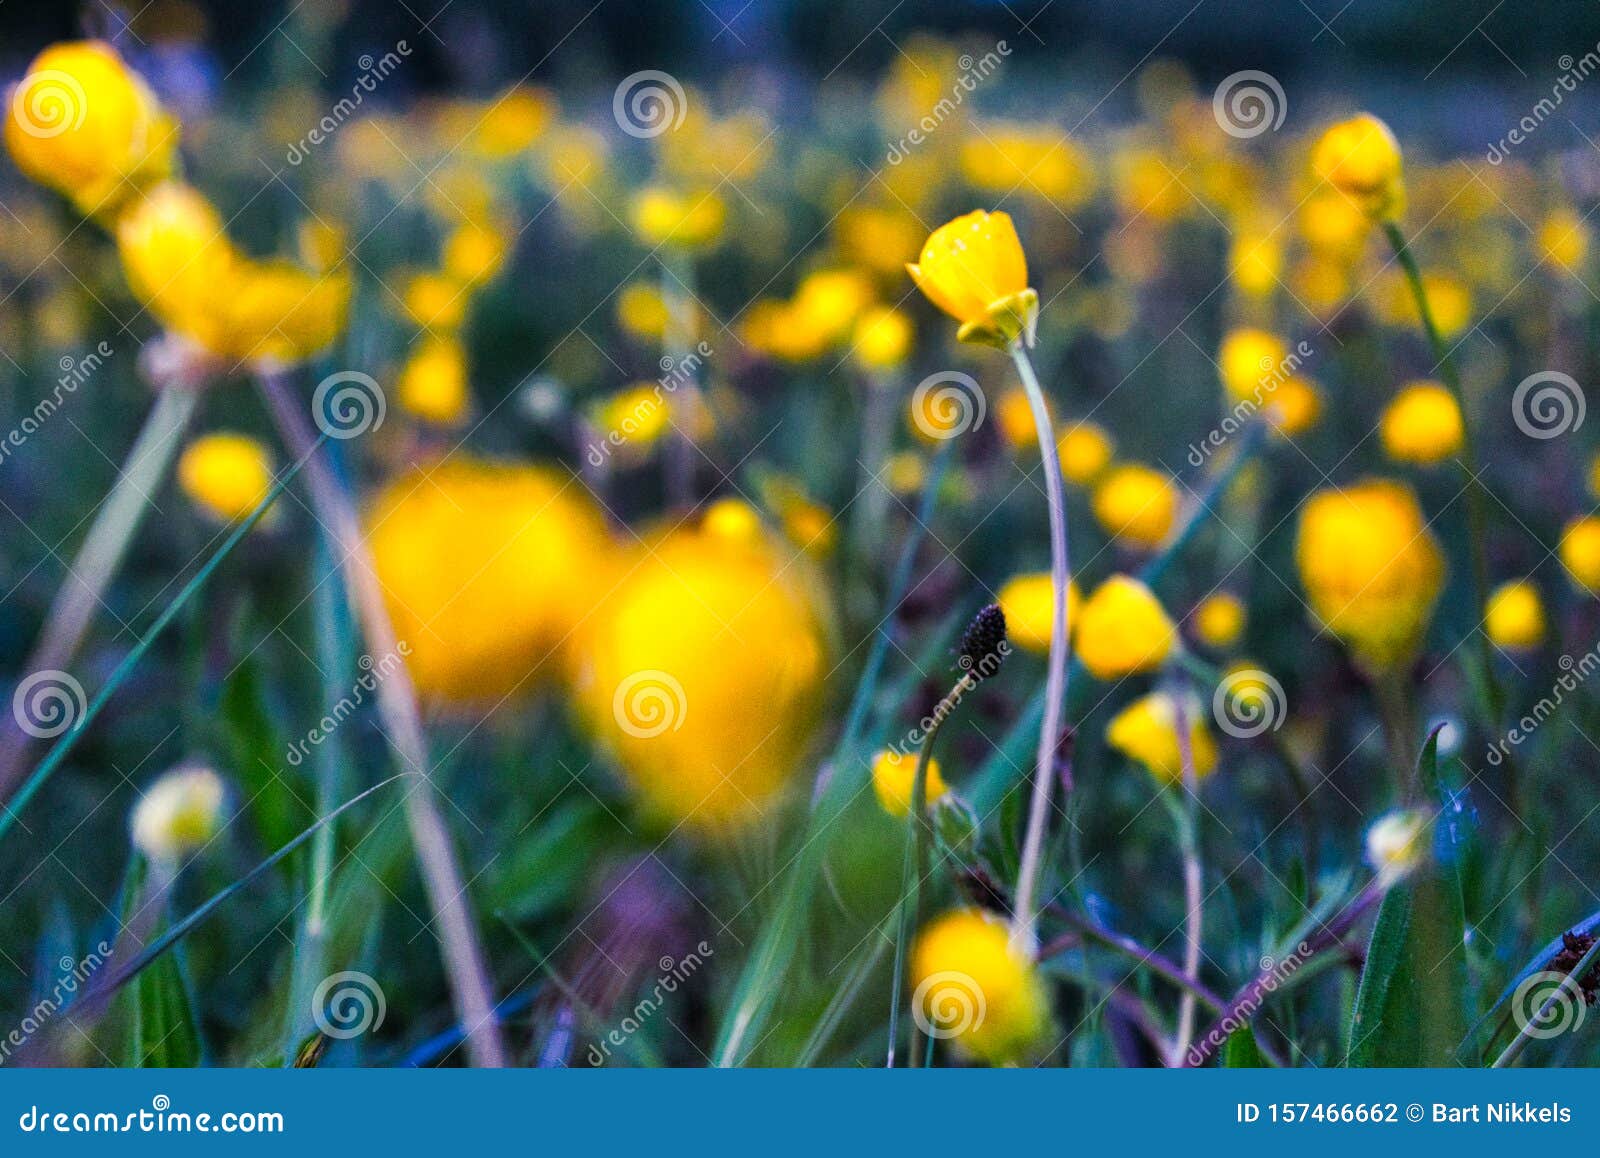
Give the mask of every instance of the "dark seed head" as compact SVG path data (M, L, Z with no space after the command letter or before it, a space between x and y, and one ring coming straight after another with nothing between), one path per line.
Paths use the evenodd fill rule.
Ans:
M980 681L995 674L1009 650L1004 613L998 604L990 604L979 611L963 631L958 647L959 655L958 663L962 670Z

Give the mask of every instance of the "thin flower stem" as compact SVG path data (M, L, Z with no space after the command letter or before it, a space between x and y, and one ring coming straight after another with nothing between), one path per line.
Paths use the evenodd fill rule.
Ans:
M285 378L265 371L258 376L259 389L290 452L305 462L305 473L316 517L343 572L367 643L377 658L394 656L400 659L391 675L377 685L377 706L387 738L398 756L402 772L414 773L419 780L405 795L405 811L433 915L439 929L457 1020L465 1031L468 1054L474 1065L502 1068L507 1062L485 959L474 928L464 884L447 827L437 807L426 741L414 686L384 600L383 593L353 505L332 470Z
M1173 698L1175 727L1182 768L1182 785L1185 797L1181 807L1174 810L1183 861L1186 911L1184 973L1192 978L1198 974L1203 940L1203 878L1199 847L1198 778L1186 702L1187 686L1186 681ZM1196 1011L1196 998L1192 990L1185 990L1180 1000L1179 1019L1169 1065L1179 1066L1192 1041Z
M1027 352L1019 340L1010 349L1031 408L1039 444L1049 510L1053 588L1052 631L1035 773L1024 843L1020 864L1012 931L1013 943L1030 958L1037 950L1037 896L1046 824L1067 686L1068 651L1067 596L1070 570L1066 529L1064 487L1048 405Z
M105 500L50 607L41 634L22 670L26 673L63 671L73 662L97 610L156 491L160 488L197 407L200 390L187 384L168 384L158 389L156 399L110 493ZM15 713L4 713L0 728L0 802L11 798L33 739L23 731Z
M1600 939L1597 939L1530 1019L1520 1026L1518 1034L1492 1064L1490 1068L1506 1068L1516 1061L1536 1032L1545 1025L1549 1012L1556 1003L1564 998L1582 1012L1586 998L1580 981L1600 957Z
M1485 488L1481 479L1466 397L1452 357L1440 334L1429 303L1419 267L1398 225L1386 221L1384 231L1406 278L1439 374L1455 399L1462 421L1461 465L1467 476L1467 507L1469 527L1469 551L1476 615L1484 615L1488 600L1488 573L1486 551L1488 520ZM1477 643L1488 695L1492 727L1500 727L1505 700L1495 672L1493 646L1486 632L1476 631Z

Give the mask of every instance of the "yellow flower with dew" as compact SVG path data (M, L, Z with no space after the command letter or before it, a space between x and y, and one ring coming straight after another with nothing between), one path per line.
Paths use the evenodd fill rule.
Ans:
M509 241L503 230L485 225L465 221L450 232L442 245L441 262L444 271L463 284L478 284L492 279L502 268L508 255Z
M1021 649L1047 655L1051 642L1054 608L1054 587L1049 571L1014 575L1001 588L996 598L1005 616L1008 639ZM1067 614L1069 637L1075 626L1081 597L1076 582L1068 581Z
M1592 232L1586 221L1571 209L1561 208L1553 211L1541 222L1536 237L1536 249L1541 258L1567 274L1576 274L1583 268L1590 250Z
M1419 865L1428 853L1427 840L1431 827L1427 815L1419 810L1402 809L1386 813L1372 824L1366 835L1366 858L1377 874L1381 883L1391 885L1403 878Z
M1243 633L1247 620L1247 610L1243 600L1229 592L1223 591L1210 594L1196 607L1191 621L1195 634L1199 640L1214 650L1226 650L1236 645Z
M401 370L396 391L397 402L403 410L415 417L440 426L460 425L468 411L470 402L466 351L455 335L443 334L438 336L425 336L417 344Z
M1526 650L1537 646L1543 641L1546 629L1544 608L1537 588L1529 579L1519 579L1503 583L1490 593L1485 611L1485 629L1490 639L1496 646L1506 650Z
M272 455L260 441L239 433L219 432L197 438L186 447L177 464L176 477L183 493L211 517L226 523L247 517L266 497L274 484Z
M1397 666L1415 654L1443 584L1446 563L1437 541L1427 526L1414 492L1405 483L1371 478L1348 487L1324 489L1313 494L1302 508L1296 546L1297 566L1312 609L1323 627L1342 640L1369 670L1382 672Z
M685 249L697 249L710 246L720 238L726 221L726 205L715 191L681 192L658 186L642 189L635 197L631 207L631 222L645 244L654 247L670 246Z
M963 1054L991 1064L1025 1063L1051 1043L1051 1016L1048 989L1034 962L1012 940L1007 924L996 915L974 908L961 908L940 915L919 931L910 958L913 1014L931 1037L948 1040Z
M889 816L902 820L910 813L918 754L914 752L902 753L886 749L878 753L872 761L871 772L874 792L881 807ZM949 790L942 777L938 760L930 757L926 771L926 802L929 807Z
M1320 418L1322 407L1321 394L1315 384L1304 378L1293 377L1284 380L1271 391L1263 411L1264 415L1278 434L1286 438L1294 438L1311 430Z
M174 870L187 857L202 849L218 832L226 792L222 780L212 768L189 764L167 772L142 793L131 814L130 826L133 845L150 861Z
M404 280L401 291L401 303L406 316L416 325L424 329L451 331L460 327L470 302L469 289L449 273L434 271L423 271L411 275Z
M902 365L911 352L914 340L914 328L908 315L892 307L874 306L862 313L855 325L852 340L853 353L857 361L868 370L887 371Z
M1178 494L1171 478L1162 472L1140 464L1125 463L1111 468L1095 487L1092 499L1092 511L1106 533L1119 540L1147 550L1157 548L1165 542L1175 522L1178 508Z
M31 179L66 195L83 215L109 217L142 189L165 179L172 171L179 138L178 122L165 112L143 79L129 68L112 45L99 40L56 43L38 55L8 96L4 134L6 146L18 168Z
M368 540L399 639L406 643L406 660L420 692L436 704L488 706L564 673L574 631L608 583L614 552L602 517L581 486L551 469L486 461L460 454L397 476L378 496L365 517Z
M1181 700L1167 692L1154 692L1137 699L1119 712L1108 725L1106 737L1110 746L1143 766L1160 782L1167 785L1180 785L1184 782L1185 754L1179 728L1180 709L1187 733L1188 753L1196 780L1209 776L1215 769L1218 757L1217 743L1204 722L1206 711L1196 696L1185 694Z
M1587 592L1600 595L1600 517L1583 516L1570 521L1563 531L1558 548L1559 557L1575 583Z
M650 812L704 834L724 834L758 821L778 801L808 747L828 667L830 613L820 580L807 560L762 530L756 520L751 534L728 534L721 528L683 526L651 536L583 629L578 697L585 717Z
M1114 453L1114 443L1108 432L1095 423L1084 421L1072 425L1057 440L1057 450L1062 472L1066 481L1082 486L1088 486L1096 480L1110 463Z
M1221 379L1229 398L1236 402L1250 401L1259 402L1274 393L1284 377L1290 356L1287 342L1279 336L1258 328L1242 327L1228 331L1219 349L1218 362Z
M1075 620L1074 643L1078 658L1095 678L1108 681L1157 669L1177 646L1177 629L1156 597L1142 581L1120 574L1109 577L1083 601Z
M1463 441L1463 419L1453 394L1441 383L1434 381L1417 381L1409 384L1399 391L1383 412L1380 425L1380 434L1386 453L1397 461L1420 465L1434 465L1458 453Z
M917 263L906 266L916 285L933 304L960 322L958 340L1007 348L1021 337L1031 343L1038 310L1038 294L1029 287L1025 254L1008 213L977 210L952 220L933 232L925 242Z
M1385 222L1397 220L1404 212L1406 201L1401 147L1389 128L1380 118L1363 113L1330 126L1315 145L1312 155L1312 169L1317 179L1326 183L1356 205L1372 220Z

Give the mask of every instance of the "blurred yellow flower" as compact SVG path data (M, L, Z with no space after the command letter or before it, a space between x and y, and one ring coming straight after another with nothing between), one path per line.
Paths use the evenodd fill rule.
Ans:
M926 481L926 464L922 456L914 451L902 451L891 455L885 463L882 477L891 492L898 495L906 495L920 490Z
M830 345L849 331L872 301L874 291L870 279L860 271L847 269L823 269L808 274L801 282L790 305L787 324L804 329L818 347Z
M1370 222L1360 205L1338 191L1331 190L1308 197L1301 208L1299 220L1301 233L1310 249L1324 256L1347 260L1353 259L1363 247L1370 232Z
M442 265L445 272L463 284L477 284L493 278L503 266L509 249L509 239L502 229L464 221L445 238L442 249Z
M1167 692L1154 692L1141 697L1120 711L1108 725L1106 736L1109 745L1146 768L1157 780L1170 785L1181 785L1184 780L1184 755L1178 727L1179 701ZM1207 777L1216 767L1218 752L1215 741L1204 722L1205 710L1194 695L1184 695L1182 703L1182 714L1187 725L1189 752L1196 780Z
M1229 267L1232 278L1241 291L1250 296L1263 297L1273 293L1280 283L1284 267L1284 252L1282 240L1270 231L1259 233L1241 233L1234 236L1229 255Z
M997 430L1012 453L1024 454L1038 448L1031 405L1026 392L1020 387L1012 387L1001 394L993 405Z
M199 507L220 521L231 522L249 515L271 490L274 481L272 455L260 441L242 434L219 432L197 438L183 451L177 466L177 480L184 494Z
M639 381L603 400L594 411L593 420L600 431L620 437L622 449L637 452L654 445L672 426L671 405L659 384L651 381Z
M731 535L683 525L651 538L584 629L579 694L584 714L649 809L700 832L719 833L759 820L777 800L805 751L819 708L826 671L828 613L819 580L807 561L765 534Z
M918 754L914 752L901 753L885 749L874 757L871 768L873 788L879 804L888 815L897 819L905 818L910 813ZM938 760L930 757L926 773L926 803L930 806L949 790L942 777Z
M1147 550L1157 548L1166 540L1175 522L1178 506L1177 490L1169 476L1155 469L1138 464L1125 463L1111 468L1096 486L1092 498L1093 513L1103 529L1113 537Z
M699 192L680 192L657 186L642 189L633 200L630 219L645 244L655 247L672 246L684 249L696 249L711 245L721 236L726 216L726 207L720 196L713 191Z
M1370 827L1366 836L1366 857L1382 882L1390 884L1402 878L1419 864L1428 851L1426 842L1429 826L1428 816L1420 810L1395 810L1383 815Z
M1346 642L1356 657L1372 670L1387 670L1411 656L1421 639L1443 583L1446 563L1434 535L1428 530L1414 492L1403 483L1373 478L1345 488L1330 488L1313 493L1301 510L1296 551L1297 566L1311 606L1323 627Z
M671 321L670 309L658 286L648 282L633 282L622 289L618 296L616 310L619 324L634 337L658 341L662 339Z
M1012 123L994 123L977 130L960 144L960 162L963 174L973 187L1006 196L1018 191L1036 196L1068 213L1082 206L1094 191L1096 180L1088 152L1054 126L1043 124L1034 126Z
M401 371L397 387L397 402L404 411L422 420L443 426L457 426L466 416L470 402L466 351L454 335L423 336L416 345Z
M1215 593L1205 598L1194 610L1192 622L1196 636L1209 647L1220 651L1233 647L1241 637L1247 620L1247 610L1243 602L1235 595L1225 591Z
M1519 579L1503 583L1489 595L1485 615L1485 629L1491 641L1501 649L1516 650L1533 648L1543 641L1546 627L1543 605L1537 588L1529 579Z
M1401 149L1392 132L1384 122L1371 114L1363 113L1328 128L1316 144L1311 158L1314 175L1357 204L1368 217L1380 221L1397 220L1406 208Z
M757 542L764 533L762 520L758 511L742 498L726 497L712 502L706 509L701 518L701 529L706 534L735 541Z
M1399 391L1382 413L1380 434L1386 453L1397 461L1421 465L1434 465L1459 452L1463 436L1462 416L1453 395L1443 384L1433 381L1417 381L1409 384Z
M1588 592L1600 594L1600 517L1584 516L1573 520L1564 528L1558 549L1561 560L1576 584Z
M907 262L915 258L924 235L922 226L914 214L899 206L852 205L839 214L835 227L841 252L852 262L884 275L901 274Z
M1057 450L1062 472L1067 481L1083 487L1093 483L1110 462L1114 451L1114 444L1109 434L1097 424L1085 421L1072 425L1058 439Z
M478 460L459 452L449 458L398 476L379 494L365 518L368 539L398 637L406 645L409 667L421 694L439 703L493 705L560 672L572 633L609 582L613 551L602 517L581 486L549 469Z
M422 271L409 276L402 285L401 300L405 314L414 324L424 329L451 331L460 327L471 299L468 288L455 277L443 272Z
M164 111L142 78L132 71L112 46L100 40L56 43L37 56L9 96L4 135L6 146L19 169L30 178L67 196L85 216L110 215L142 188L165 179L172 170L179 137L178 122Z
M1017 647L1043 655L1048 654L1052 635L1054 608L1054 587L1051 574L1046 571L1016 575L1008 580L998 592L997 600L1005 616L1007 637ZM1069 635L1075 628L1081 597L1076 583L1069 580L1067 592L1067 623Z
M1471 291L1463 281L1448 274L1430 271L1422 275L1423 288L1430 312L1441 335L1447 338L1460 334L1471 324L1473 303ZM1392 272L1379 283L1374 302L1378 316L1387 324L1399 328L1413 328L1421 324L1415 298L1408 282L1397 272Z
M144 790L130 816L131 835L134 846L151 861L172 867L210 842L219 829L225 792L221 778L210 767L191 765L170 770Z
M1037 295L1028 285L1026 258L1008 213L977 210L952 220L933 232L925 242L918 263L906 266L916 285L932 303L962 323L958 339L1005 346L1030 332L1037 310Z
M1571 209L1561 208L1551 212L1541 223L1536 236L1536 248L1541 257L1568 274L1574 274L1581 270L1589 253L1591 238L1591 229L1583 218Z
M900 366L908 356L913 344L914 332L910 317L898 309L885 306L874 306L862 313L856 323L852 339L853 354L861 365L870 370L889 370Z
M1279 434L1285 437L1294 438L1312 429L1321 415L1322 401L1320 392L1314 384L1303 378L1289 378L1280 383L1271 393L1264 411L1265 416Z
M1142 581L1120 574L1107 579L1081 604L1073 630L1076 654L1087 670L1101 680L1112 680L1153 670L1164 662L1177 642L1176 628L1153 593Z
M481 110L473 109L471 114L473 120L464 141L471 151L489 160L506 159L529 148L539 138L555 115L556 108L553 95L542 89L524 85L510 89L488 102Z
M1023 951L1012 944L1009 928L999 917L975 908L962 908L940 915L919 932L911 954L911 983L918 1017L937 1037L950 1039L961 1052L991 1064L1022 1063L1050 1044L1051 1020L1048 991L1035 965Z
M1257 328L1243 327L1231 330L1225 335L1218 354L1219 373L1228 396L1235 402L1250 401L1260 402L1266 395L1273 393L1282 379L1289 360L1289 349L1286 341L1276 335Z

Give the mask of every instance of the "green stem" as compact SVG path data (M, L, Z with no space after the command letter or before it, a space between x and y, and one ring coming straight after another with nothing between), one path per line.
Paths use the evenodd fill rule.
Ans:
M1186 703L1187 685L1186 681L1173 695L1174 721L1182 767L1182 786L1185 797L1181 807L1174 806L1173 812L1183 859L1186 907L1184 972L1191 977L1198 976L1203 934L1202 870L1198 836L1198 780ZM1180 1000L1178 1024L1169 1065L1180 1066L1192 1040L1197 1000L1192 990L1185 990Z
M1019 873L1013 922L1013 942L1030 957L1037 951L1037 896L1046 824L1049 812L1056 751L1059 743L1068 675L1068 652L1067 595L1069 580L1069 560L1065 516L1064 486L1047 402L1025 348L1019 340L1010 350L1028 398L1039 443L1049 511L1053 589L1052 630L1033 786Z

